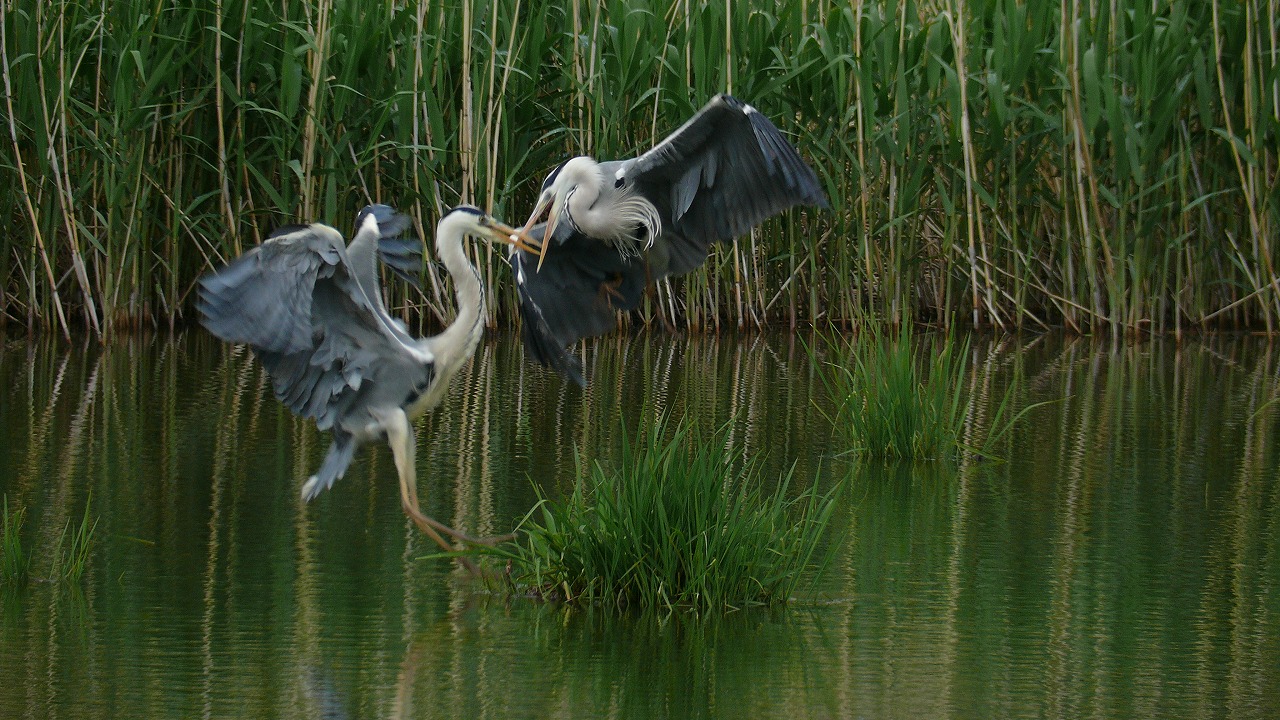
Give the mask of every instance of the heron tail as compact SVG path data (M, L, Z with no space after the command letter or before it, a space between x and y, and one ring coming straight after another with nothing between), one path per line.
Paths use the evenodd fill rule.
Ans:
M335 481L343 477L352 460L356 444L355 440L351 435L335 431L333 440L318 472L310 477L302 488L301 495L304 502L309 502L322 492L331 488Z

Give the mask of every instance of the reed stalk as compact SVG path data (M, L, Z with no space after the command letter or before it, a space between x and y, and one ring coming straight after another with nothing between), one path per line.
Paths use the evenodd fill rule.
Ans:
M831 213L797 210L717 249L703 270L665 284L639 321L665 320L694 329L862 320L944 322L1126 334L1240 327L1280 330L1280 156L1280 22L1277 1L952 0L933 2L778 0L746 7L681 0L611 0L563 5L536 0L466 0L458 5L222 0L212 6L10 1L0 5L4 142L0 162L13 179L0 187L0 207L13 231L0 240L0 319L68 334L76 326L98 334L191 321L194 279L285 222L325 221L348 230L357 208L374 199L413 209L425 231L453 204L479 201L509 221L522 221L547 170L570 154L589 152L605 160L635 155L675 128L716 92L733 91L774 119L816 169L832 200ZM427 264L428 292L397 288L391 303L422 327L447 322L448 281ZM485 251L478 260L491 295L490 324L516 323L515 297L500 254Z

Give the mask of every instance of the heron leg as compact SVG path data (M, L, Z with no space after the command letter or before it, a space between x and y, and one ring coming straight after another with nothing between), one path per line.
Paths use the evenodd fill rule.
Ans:
M398 408L381 418L396 465L401 489L402 508L418 528L444 550L450 552L457 551L440 534L445 534L460 542L475 545L491 545L506 538L478 539L450 527L421 512L416 486L415 446L411 424L403 410ZM458 562L474 574L479 574L479 570L469 558L457 557Z
M656 282L652 274L650 265L647 258L643 260L646 281L645 288L646 295L651 299L657 299L657 293ZM668 319L662 307L661 302L656 302L657 314L667 332L672 335L679 336L679 332L673 323L673 319Z

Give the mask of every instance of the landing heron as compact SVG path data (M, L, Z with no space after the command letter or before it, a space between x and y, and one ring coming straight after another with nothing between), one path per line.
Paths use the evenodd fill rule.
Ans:
M371 205L359 213L356 233L349 245L335 228L322 224L285 227L220 270L200 279L198 307L203 325L221 340L250 346L271 377L275 396L298 416L314 419L319 430L331 430L333 440L319 469L302 485L302 499L309 502L344 475L358 446L383 439L390 445L399 477L402 507L415 524L445 550L453 550L439 533L466 543L483 542L432 519L421 511L416 492L415 448L412 421L441 403L450 380L473 354L483 332L484 296L479 274L466 257L462 243L467 236L501 243L530 253L538 249L523 242L521 232L501 223L475 207L457 206L436 225L436 252L454 281L459 314L443 334L416 339L384 307L376 263L378 258L399 272L410 271L421 246L415 241L394 240L412 226L409 218L384 205Z
M531 357L581 385L585 382L576 359L565 349L581 338L605 333L614 328L617 311L635 309L649 284L664 277L684 274L703 264L713 243L742 235L770 216L799 204L824 208L830 206L818 178L773 123L753 107L729 95L718 95L671 135L637 158L602 162L586 156L573 157L554 169L544 182L536 205L523 230L542 242L540 254L512 249L510 257L518 289L524 342ZM546 224L534 225L546 213Z

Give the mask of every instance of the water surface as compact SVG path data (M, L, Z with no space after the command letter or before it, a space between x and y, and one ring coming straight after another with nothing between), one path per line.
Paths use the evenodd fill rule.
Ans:
M1280 437L1280 351L1253 337L1115 346L1050 338L1021 341L975 340L963 391L972 401L965 433L975 445L988 436L1006 395L1012 410L1049 399L995 446L1001 461L863 467L848 458L848 441L824 419L830 403L803 347L787 337L670 338L659 334L609 339L588 350L592 385L584 392L526 364L514 336L485 343L444 409L418 424L419 490L428 514L483 535L508 530L535 502L537 486L553 496L569 489L587 462L615 462L621 431L668 412L730 429L729 442L763 461L774 476L795 464L797 481L828 487L844 479L833 564L815 586L786 610L738 612L722 618L632 615L506 599L483 591L443 559L401 514L391 455L383 446L362 452L344 480L307 507L298 501L299 483L317 467L328 439L280 408L256 362L197 333L100 347L5 341L0 348L0 492L28 511L23 540L34 557L31 584L0 591L0 718L211 717L563 717L1271 717L1280 703ZM87 501L98 521L91 557L79 589L43 582L62 526L80 517Z

